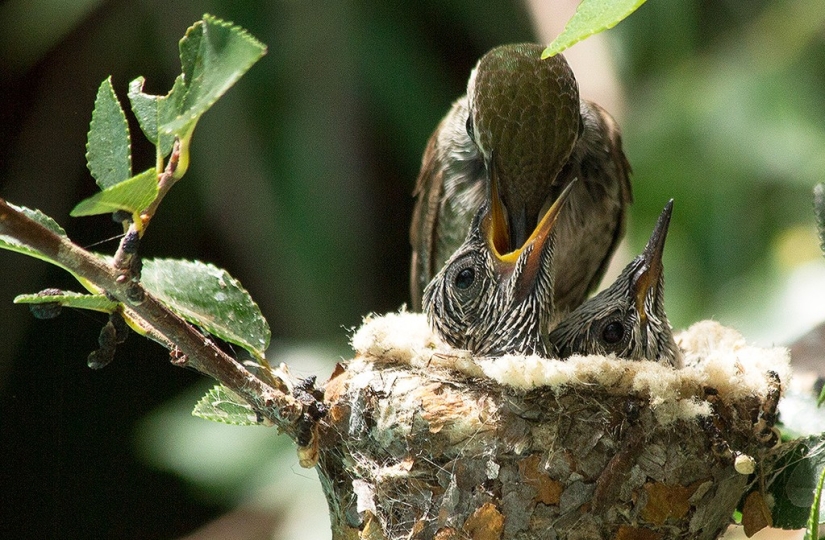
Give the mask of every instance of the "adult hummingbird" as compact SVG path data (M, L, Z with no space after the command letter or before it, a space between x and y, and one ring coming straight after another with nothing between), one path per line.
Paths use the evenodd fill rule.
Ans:
M651 360L678 368L682 368L682 355L676 343L664 309L664 281L662 256L673 206L672 199L666 205L643 252L627 265L613 284L572 311L550 332L548 340L551 345L551 354L560 358L566 358L574 354L614 354L620 358L635 360Z
M556 228L564 212L562 208L576 182L568 186L555 200L520 248L507 252L507 225L500 196L493 177L490 200L484 203L473 219L466 239L423 291L423 307L432 328L446 342L455 347L471 351L475 356L492 357L508 354L536 354L547 356L549 351L546 340L547 328L555 312L553 305L553 260Z
M565 59L559 55L541 61L542 46L533 44L500 45L483 56L469 77L467 94L457 100L431 136L424 153L415 191L416 201L410 233L412 248L411 289L413 308L420 309L423 289L465 239L473 217L490 197L493 178L498 185L506 226L502 240L504 253L521 248L534 231L542 215L574 177L578 179L569 196L567 207L556 226L555 255L556 279L553 293L556 309L565 312L579 306L600 281L615 249L624 232L626 208L631 201L630 167L622 150L619 127L606 111L594 103L580 100L577 82Z

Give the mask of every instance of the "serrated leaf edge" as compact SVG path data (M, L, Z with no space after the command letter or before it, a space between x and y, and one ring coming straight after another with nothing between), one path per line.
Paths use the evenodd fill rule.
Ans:
M224 280L229 284L245 294L250 303L256 310L265 326L264 342L258 347L251 343L240 343L228 339L226 340L242 347L259 360L265 358L265 352L271 342L271 331L265 318L259 306L239 280L233 277L228 271L213 264L197 260L192 260L168 258L156 258L144 260L144 271L154 263L161 263L166 262L187 264L206 270L214 278ZM210 331L206 321L198 317L199 313L186 309L182 309L164 300L162 301L174 312L192 324ZM150 292L162 299L164 295L147 287ZM254 347L250 350L247 345Z
M121 103L117 96L112 83L112 76L110 75L100 83L96 96L89 132L87 132L86 151L85 155L87 168L99 187L103 189L111 186L105 186L101 184L101 179L96 175L101 172L92 167L91 158L92 151L90 139L96 122L96 114L98 106L98 100L101 96L101 91L105 88L115 104L119 112L119 118L124 129L122 134L125 134L127 153L127 173L126 177L116 182L113 185L128 179L132 176L132 162L131 137L126 116Z

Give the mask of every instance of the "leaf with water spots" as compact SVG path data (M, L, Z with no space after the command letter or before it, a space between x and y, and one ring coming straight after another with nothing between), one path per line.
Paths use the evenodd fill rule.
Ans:
M92 310L107 313L111 313L117 309L118 303L111 300L103 294L87 294L70 291L54 290L48 290L35 294L22 294L14 298L13 302L16 304L30 304L34 305L48 303L58 304L63 307Z
M247 403L236 394L222 385L218 385L210 389L207 393L196 405L192 412L193 416L199 417L208 420L233 425L245 426L252 425L262 425L255 412Z
M141 280L146 289L186 320L223 340L243 347L257 359L263 359L271 337L270 329L259 308L239 282L222 269L199 261L164 259L150 259L144 261Z

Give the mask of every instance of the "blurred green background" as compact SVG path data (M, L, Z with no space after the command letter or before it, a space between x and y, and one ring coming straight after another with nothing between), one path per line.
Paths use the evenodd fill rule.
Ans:
M147 92L166 93L178 71L177 40L205 11L241 25L269 46L269 52L200 122L193 138L191 170L164 201L141 248L145 256L199 258L226 268L249 289L273 328L275 362L287 359L297 375L326 378L334 362L347 354L347 338L366 313L394 310L407 300L411 193L426 140L451 102L463 92L470 69L485 50L505 42L546 40L559 31L570 12L518 2L434 1L388 2L8 0L0 6L0 197L42 210L62 224L77 243L111 253L119 227L105 218L68 219L69 209L97 189L85 168L85 136L98 83L110 74L122 98L130 80L144 74ZM642 248L664 203L676 199L665 257L668 313L675 328L709 316L741 329L749 339L764 344L787 342L825 317L825 273L813 223L810 192L825 167L825 3L820 0L652 0L600 39L595 69L573 67L621 121L635 190L626 248L620 252L619 268ZM68 311L56 320L39 321L11 301L14 295L53 286L78 290L70 278L40 262L5 252L0 253L0 482L0 533L3 537L106 538L173 538L190 533L239 503L230 534L212 526L191 538L264 538L275 528L281 538L317 538L325 520L301 518L289 526L287 503L320 496L311 471L299 470L291 447L271 430L213 425L187 415L206 382L196 374L170 367L164 349L133 336L118 351L115 363L98 373L85 368L85 356L94 348L103 317ZM153 163L152 150L132 123L135 171ZM588 46L589 40L571 49L570 60Z

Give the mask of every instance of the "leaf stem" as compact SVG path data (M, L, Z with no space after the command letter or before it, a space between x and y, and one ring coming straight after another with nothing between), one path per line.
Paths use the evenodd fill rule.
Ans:
M160 175L158 179L158 195L155 199L142 213L142 221L145 228L156 212L158 207L167 193L171 188L180 178L177 174L179 161L181 153L181 142L179 138L175 138L169 160L164 171Z
M177 172L181 148L180 140L176 137L169 160L164 170L158 176L158 195L151 204L137 216L134 217L119 245L113 259L113 265L124 279L135 282L139 281L139 270L136 266L135 262L137 255L138 245L157 209L165 196L178 179ZM162 158L158 165L162 166Z

